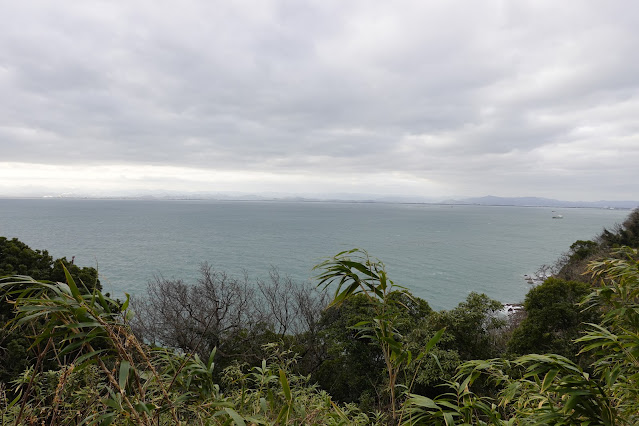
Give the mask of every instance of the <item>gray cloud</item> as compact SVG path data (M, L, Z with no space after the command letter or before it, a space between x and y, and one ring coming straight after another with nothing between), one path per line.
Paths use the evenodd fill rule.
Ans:
M182 2L173 6L142 1L120 3L86 2L66 8L52 2L15 2L4 7L0 19L0 162L61 165L140 165L173 166L185 169L306 176L317 190L328 173L340 177L346 186L372 177L397 176L414 184L391 188L424 196L437 189L454 194L539 195L575 199L636 198L631 182L636 181L639 156L639 63L633 60L639 47L639 7L628 1L600 3L534 1L510 2L318 2L274 1L258 2ZM219 182L208 182L213 191Z

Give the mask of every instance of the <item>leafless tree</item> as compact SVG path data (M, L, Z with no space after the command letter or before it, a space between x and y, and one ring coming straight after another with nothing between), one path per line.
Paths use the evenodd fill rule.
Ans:
M200 269L200 277L195 285L190 285L182 281L156 277L148 283L146 298L136 297L132 303L137 314L132 322L132 326L137 335L150 344L168 346L187 352L195 352L207 357L213 347L217 348L218 357L250 361L261 357L261 343L293 336L305 336L316 333L321 313L328 302L327 296L309 283L299 283L286 276L282 276L276 269L272 269L267 280L251 281L246 273L241 277L234 277L222 272L214 271L209 264L203 264Z
M274 332L280 336L288 335L297 335L316 329L319 316L328 303L328 298L325 292L320 292L313 286L296 282L288 276L281 276L277 268L272 268L269 273L270 281L258 279L257 286L262 297L258 299L258 309L263 317L271 326Z

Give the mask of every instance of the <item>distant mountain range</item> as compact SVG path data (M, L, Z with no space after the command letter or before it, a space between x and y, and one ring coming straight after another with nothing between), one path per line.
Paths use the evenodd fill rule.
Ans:
M443 204L481 205L494 206L528 206L551 207L580 208L602 208L625 209L631 209L639 207L639 201L608 201L604 200L591 202L581 201L563 201L559 200L535 197L507 197L485 196L476 198L467 198L458 200L454 199L446 200L442 201Z

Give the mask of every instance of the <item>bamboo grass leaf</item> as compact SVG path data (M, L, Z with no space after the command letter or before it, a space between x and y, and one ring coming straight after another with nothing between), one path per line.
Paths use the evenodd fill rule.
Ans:
M138 403L134 406L137 412L144 413L151 415L153 409L157 408L154 404L150 403Z
M135 317L136 313L133 309L129 308L126 312L124 317L125 321L129 322L130 321Z
M243 418L236 411L229 407L225 407L224 410L231 418L236 426L246 426L246 424Z
M109 412L104 414L97 418L97 423L98 421L100 426L108 426L108 425L112 424L113 420L115 419L116 413Z
M107 349L101 349L93 351L92 351L82 355L75 360L76 365L81 365L88 361L92 362L96 360L102 354L108 351Z
M130 297L129 293L125 293L125 296L126 298L121 307L121 311L126 311L127 307L128 308L130 301Z
M123 391L126 387L129 375L129 372L131 368L131 364L128 361L124 360L120 362L119 376L119 380L118 384Z
M88 343L93 339L88 338L85 336L75 336L71 337L67 337L66 339L63 339L63 343L73 338L78 338L78 340L72 343L64 345L58 353L59 356L63 356L79 348Z
M363 274L377 280L380 277L364 265L358 262L347 260L342 260L341 263L345 266L347 271L354 269Z
M214 347L211 352L207 361L207 365L206 363L208 373L211 374L213 370L215 365L214 363L214 359L217 351L217 347Z
M62 262L62 267L64 272L67 283L73 297L80 303L83 299L77 286L74 279L73 278L63 263Z
M444 412L443 415L447 426L453 426L455 425L455 421L453 416L452 414L448 412Z
M290 403L292 400L292 396L291 391L288 380L285 373L281 368L279 371L279 377L286 400Z
M290 415L290 406L286 403L282 408L276 420L276 422L282 424L286 424Z
M20 325L31 322L40 317L50 314L50 312L48 311L40 311L32 314L20 317L17 319L16 324Z
M264 397L260 397L259 401L259 405L263 413L266 414L268 413L268 408L266 400Z
M9 410L21 399L23 394L21 389L19 391L14 399L6 406L6 410L8 411Z
M438 410L441 408L433 400L427 397L420 395L415 394L411 394L409 400L410 404L417 406L422 407Z
M445 331L445 327L436 332L435 334L429 341L426 345L423 351L424 353L428 352L433 349L434 346L438 343L442 336Z
M107 303L107 299L103 296L102 292L97 291L95 292L102 308L108 313L111 313L110 306L110 305L111 304Z
M96 321L86 321L88 322L74 323L69 323L64 325L63 327L69 329L73 329L92 328L99 328L103 326L98 322Z
M546 374L542 383L541 390L541 392L545 392L551 384L559 372L559 370L558 369L555 369L551 370L547 373Z

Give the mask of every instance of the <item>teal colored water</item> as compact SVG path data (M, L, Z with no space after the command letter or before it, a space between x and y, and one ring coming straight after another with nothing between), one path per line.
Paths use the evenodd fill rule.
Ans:
M207 262L217 269L237 275L247 271L252 278L266 276L271 265L298 280L311 280L314 275L312 266L341 251L357 247L384 261L391 279L427 300L435 310L455 307L471 291L482 292L500 301L512 303L521 301L530 287L523 275L534 273L541 265L553 263L576 239L588 239L624 220L629 211L594 209L554 209L565 218L552 220L551 208L341 203L273 202L94 200L40 199L35 200L0 200L0 236L16 237L35 249L46 249L55 257L75 257L76 264L83 266L98 266L104 289L117 296L125 293L144 294L147 283L155 275L192 281L197 278L199 264Z

